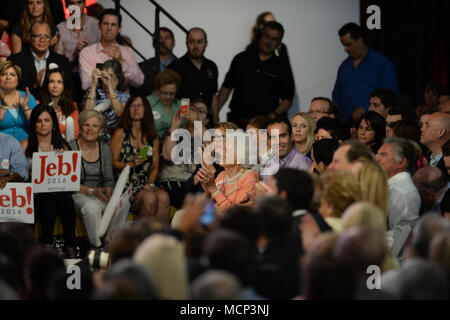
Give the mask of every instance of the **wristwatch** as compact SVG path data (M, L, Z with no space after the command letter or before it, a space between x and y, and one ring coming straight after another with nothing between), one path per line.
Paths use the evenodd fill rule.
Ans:
M94 188L89 187L88 192L89 190L89 194L93 194L94 192Z

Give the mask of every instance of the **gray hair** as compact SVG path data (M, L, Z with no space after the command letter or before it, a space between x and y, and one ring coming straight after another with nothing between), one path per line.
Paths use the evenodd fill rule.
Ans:
M395 151L394 158L395 156L395 161L400 162L404 159L406 159L407 163L404 169L406 171L413 175L417 169L417 155L413 144L408 140L403 138L397 137L390 137L384 139L383 144L391 144L395 146Z
M106 126L106 122L105 118L102 113L99 112L95 110L86 110L80 113L78 118L79 126L82 127L85 122L89 119L93 117L97 117L100 122L100 125L101 129L105 129Z

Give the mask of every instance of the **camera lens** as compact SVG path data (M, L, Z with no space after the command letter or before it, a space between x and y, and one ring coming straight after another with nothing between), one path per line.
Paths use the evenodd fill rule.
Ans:
M91 250L88 256L89 258L89 264L92 268L97 269L105 269L108 267L109 257L109 253L105 252L100 249L96 249L98 250Z

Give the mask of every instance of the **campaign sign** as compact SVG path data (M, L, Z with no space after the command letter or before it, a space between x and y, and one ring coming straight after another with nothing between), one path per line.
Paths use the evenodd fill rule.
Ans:
M127 221L129 210L131 205L130 200L132 193L132 184L130 184L127 190L120 196L120 201L116 207L107 232L106 237L106 242L109 244L116 233L123 227L127 225Z
M34 224L34 210L33 191L33 187L31 183L7 183L4 189L0 191L0 222L19 222L23 223Z
M81 155L81 151L65 151L61 153L49 152L43 152L33 153L32 166L32 175L33 191L34 193L55 192L78 191L80 190L80 177Z

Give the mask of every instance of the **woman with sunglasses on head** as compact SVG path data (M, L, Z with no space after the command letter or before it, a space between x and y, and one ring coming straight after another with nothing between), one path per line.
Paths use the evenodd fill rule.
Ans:
M52 247L53 243L53 232L57 214L60 215L67 258L76 258L75 247L76 243L75 232L75 210L71 192L49 192L47 193L39 193L34 195L34 206L37 219L39 219L41 227L41 242L48 247ZM34 108L30 117L30 134L24 153L31 163L34 152L55 152L60 153L71 149L60 133L56 114L54 110L51 106L41 104Z

